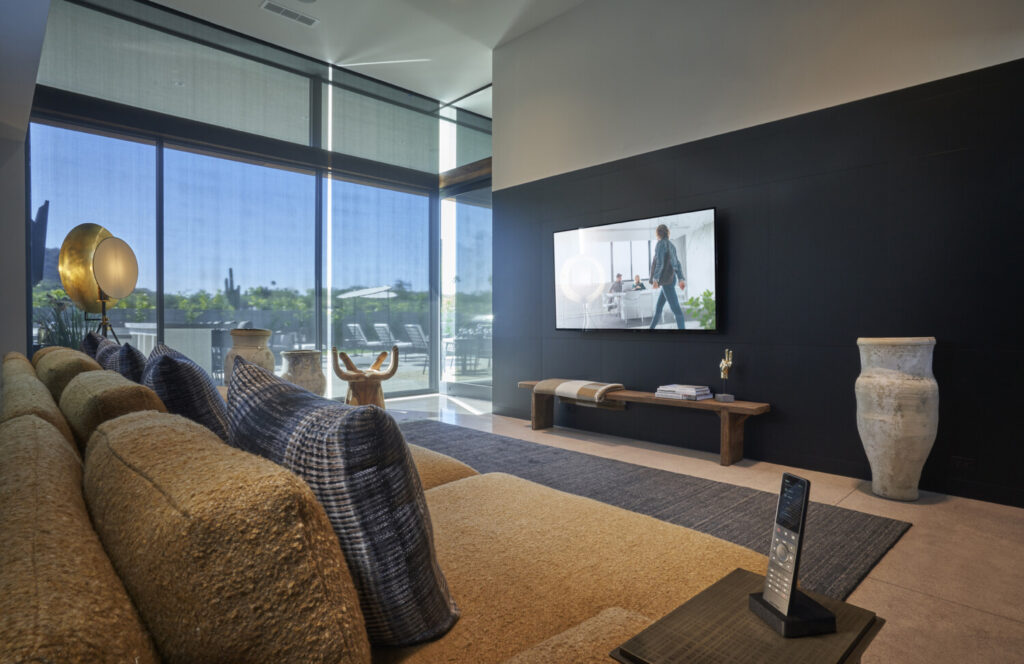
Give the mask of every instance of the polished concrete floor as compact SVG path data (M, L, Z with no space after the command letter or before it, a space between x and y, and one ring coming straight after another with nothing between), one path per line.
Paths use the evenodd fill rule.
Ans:
M931 663L1024 663L1024 510L925 491L914 503L895 502L872 495L869 481L749 460L727 467L719 466L717 455L600 434L560 428L533 432L528 421L490 414L490 403L433 396L402 400L391 408L422 412L423 416L519 439L767 491L777 491L782 471L791 470L812 481L811 500L911 522L913 526L876 566L847 601L875 612L887 621L864 655L862 662L874 664Z

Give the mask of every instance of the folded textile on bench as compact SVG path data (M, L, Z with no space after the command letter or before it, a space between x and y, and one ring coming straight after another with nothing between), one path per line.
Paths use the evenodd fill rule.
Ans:
M623 385L618 383L606 383L581 380L555 379L546 379L538 382L533 391L540 394L551 394L566 399L570 399L582 405L595 404L601 403L609 392L625 389Z

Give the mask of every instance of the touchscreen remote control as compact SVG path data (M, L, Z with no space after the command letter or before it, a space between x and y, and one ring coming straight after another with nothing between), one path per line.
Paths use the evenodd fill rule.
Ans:
M763 596L765 600L783 614L788 616L792 594L797 578L810 486L810 481L784 472L773 530Z

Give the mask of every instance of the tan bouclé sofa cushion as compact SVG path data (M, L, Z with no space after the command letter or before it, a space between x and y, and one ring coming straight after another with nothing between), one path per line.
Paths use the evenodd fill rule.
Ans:
M31 358L31 362L34 367L37 367L39 362L47 355L58 350L70 350L70 348L61 346L46 346L36 351Z
M282 662L369 663L370 655L358 598L333 529L309 488L294 474L266 460L226 445L207 428L179 416L140 411L101 424L89 442L85 465L85 494L97 532L152 635L164 663L229 662L237 663Z
M638 613L617 607L613 607L603 611L597 615L506 660L503 664L548 664L559 662L578 664L607 664L612 661L608 654L650 625L654 621Z
M152 389L136 383L113 371L102 370L83 372L74 377L64 390L60 402L60 409L74 433L80 447L84 451L87 441L98 426L108 420L130 413L144 410L167 412L163 403Z
M73 378L83 371L98 371L103 369L96 361L80 351L65 348L61 348L46 355L36 363L36 372L38 377L49 390L55 402L59 404L63 390Z
M55 662L67 664L137 663L154 664L158 661L153 646L91 525L81 493L81 463L73 448L53 426L34 416L23 416L0 424L0 663Z
M53 399L49 391L34 374L30 375L16 375L4 381L2 394L3 404L0 413L0 422L27 415L34 415L48 422L56 428L66 440L74 446L75 442L71 429L64 416Z
M34 367L26 356L17 352L9 352L3 357L2 374L3 383L17 375L27 375L36 376Z
M448 456L410 443L408 447L414 462L424 490L463 478L478 474L476 470L460 461Z
M434 529L436 552L462 616L449 633L437 641L407 648L374 651L375 662L488 664L502 661L582 623L608 608L619 607L657 620L739 566L763 574L767 558L751 550L702 533L582 497L571 495L509 475L493 473L473 476L428 490L426 495Z

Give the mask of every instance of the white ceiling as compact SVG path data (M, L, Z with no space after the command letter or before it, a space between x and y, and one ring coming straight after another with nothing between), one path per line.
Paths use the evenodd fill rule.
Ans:
M312 28L262 9L263 0L155 0L162 5L322 61L326 61L448 103L492 82L491 57L494 48L547 22L583 2L579 0L273 0L278 4L319 20ZM491 117L490 89L455 105Z

